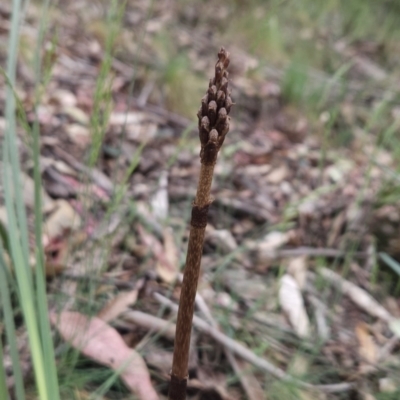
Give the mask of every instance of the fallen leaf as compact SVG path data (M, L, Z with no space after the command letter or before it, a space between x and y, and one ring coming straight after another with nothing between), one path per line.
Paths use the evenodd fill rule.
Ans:
M307 274L307 257L305 256L297 256L299 257L292 258L289 263L288 266L288 271L293 277L296 281L300 288L304 288L306 282Z
M308 124L307 120L296 108L289 106L282 108L279 113L275 116L274 121L274 127L279 131L283 132L290 141L294 143L299 143L303 142L308 130Z
M126 124L126 137L128 140L148 143L155 138L158 132L158 124L154 123L148 121L140 124Z
M146 347L145 357L147 364L148 364L156 368L160 371L167 375L170 371L173 360L173 356L172 352L163 349L153 344L147 344Z
M90 144L91 140L90 132L88 128L79 124L74 123L69 125L66 128L66 132L70 140L74 143L80 147L84 149Z
M268 290L264 282L257 276L252 277L248 272L242 269L229 269L231 270L226 270L221 273L221 282L224 286L228 287L232 294L234 293L247 303L250 303L262 299L266 299L268 294Z
M198 382L192 382L192 380L189 381L190 387L194 383L200 390L200 398L208 399L223 400L232 400L232 398L229 394L226 388L227 386L227 377L223 374L215 371L212 373L208 370L200 366L197 370L197 374ZM198 383L198 386L195 384Z
M320 300L315 296L311 294L307 294L307 298L309 302L313 306L314 310L314 314L318 335L322 342L325 342L330 339L331 334L331 330L327 320L327 314L328 314L326 305Z
M290 172L285 163L277 168L272 170L267 176L267 181L272 184L277 184L287 179Z
M136 288L128 292L125 292L118 295L105 305L101 311L96 316L106 322L109 322L113 320L123 312L130 306L136 303L138 297L139 287L137 286ZM140 281L143 283L143 280Z
M52 324L57 328L63 339L71 343L72 346L80 350L83 354L99 363L107 366L118 372L128 388L141 399L146 400L158 400L159 398L151 383L150 376L146 365L141 356L134 350L127 347L119 333L113 328L97 317L89 318L84 315L77 312L64 311L59 315L52 313L50 317Z
M47 262L45 264L45 272L46 278L53 278L59 275L60 275L68 268L67 265L63 264L55 264Z
M358 349L360 356L368 362L372 364L376 363L378 355L378 350L376 345L370 333L367 325L362 322L358 322L355 328L355 333L359 343L359 349Z
M172 256L172 247L174 247L172 233L168 230L164 230L164 240L166 239L165 245L169 252L166 252L160 242L154 236L149 233L140 225L138 225L138 230L142 241L148 248L153 253L157 260L156 269L158 274L161 279L167 283L171 283L176 279L178 272L178 262L173 259L176 256Z
M70 175L76 177L78 176L77 172L66 163L64 161L60 160L53 160L49 159L51 160L51 165L54 166L55 169L62 174Z
M206 239L216 246L225 254L232 252L238 247L237 243L231 232L228 230L223 229L219 230L214 228L210 225L207 225L206 230Z
M365 291L354 284L344 279L339 275L333 271L326 268L320 268L320 272L322 276L328 280L336 286L356 304L366 312L371 315L380 318L385 321L389 322L393 320L393 318L389 312L384 308L370 295Z
M46 236L44 239L44 247L48 244L51 239L58 237L66 231L75 229L79 227L81 223L81 219L79 215L69 203L65 200L59 200L56 203L57 207L55 211L51 214L47 220L44 225L44 233Z
M165 257L168 263L160 261L157 264L156 269L158 274L165 282L170 283L176 280L178 272L179 263L178 258L178 250L174 238L173 231L170 227L166 227L163 232L164 236L164 245Z
M248 363L244 361L236 359L234 359L236 366L240 381L242 385L245 389L248 400L265 400L265 393L259 381L255 376L252 371L252 366Z
M161 221L166 219L168 215L169 200L168 195L168 172L163 170L160 174L157 191L156 191L151 200L151 204L153 213L156 218Z
M84 111L77 107L73 106L69 106L64 108L64 111L66 115L67 115L73 120L83 125L88 125L89 123L89 118L87 114Z
M284 245L288 242L290 238L290 234L286 231L285 233L277 231L274 231L267 234L262 241L258 244L257 248L258 252L258 260L260 263L264 262L268 262L275 257L276 251L279 248Z
M291 361L290 368L291 373L295 376L306 376L307 373L309 373L309 369L310 363L308 358L302 354L300 353L295 353Z
M116 126L127 124L125 125L134 124L140 124L144 122L148 117L144 112L140 112L134 111L133 112L123 113L114 112L110 114L109 120L109 124L112 125L118 125Z
M394 393L398 390L398 386L394 380L388 377L384 377L379 380L379 388L380 392L385 393Z
M49 239L47 243L44 247L44 251L46 263L49 267L49 272L51 276L51 272L50 272L54 265L65 265L69 254L70 247L69 240L71 235L66 235L62 236L60 235Z
M33 209L35 202L35 184L33 179L28 175L22 172L21 173L21 184L23 188L23 197L25 205ZM44 190L45 189L41 188L42 210L46 213L51 211L54 207L54 202Z
M389 326L389 327L395 336L396 335L399 339L400 337L400 319L394 319L390 321Z
M51 94L51 101L57 103L62 106L67 107L71 107L76 106L77 102L76 96L71 92L66 90L60 89L55 89Z
M279 301L282 308L287 315L291 324L299 337L306 338L309 334L309 327L310 325L308 316L306 312L302 295L299 286L292 276L285 274L281 279L279 293Z

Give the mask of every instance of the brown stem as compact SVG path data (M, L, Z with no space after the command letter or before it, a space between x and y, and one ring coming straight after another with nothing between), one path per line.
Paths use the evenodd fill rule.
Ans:
M200 208L208 206L211 202L210 198L210 194L212 182L215 163L209 165L201 164L200 176L197 191L195 200L195 204Z
M198 115L199 121L199 135L201 143L201 168L196 197L192 207L191 226L185 267L180 298L180 304L177 319L173 361L169 391L169 400L185 400L188 371L189 350L195 299L200 271L200 267L209 205L211 204L210 195L214 169L219 150L229 129L229 121L228 116L232 103L227 87L228 83L228 74L226 69L229 64L229 54L221 47L215 69L215 76L210 82L208 93L203 97Z

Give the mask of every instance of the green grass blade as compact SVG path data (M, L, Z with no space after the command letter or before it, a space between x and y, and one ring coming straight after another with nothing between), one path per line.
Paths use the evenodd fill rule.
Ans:
M51 332L47 315L47 304L43 268L43 253L40 244L37 254L38 265L36 277L37 293L34 288L29 261L29 252L27 222L25 206L21 196L22 190L20 179L20 169L17 144L16 143L15 99L13 95L13 88L15 84L16 56L17 56L20 14L20 1L14 1L13 10L12 27L10 33L7 72L8 79L6 111L7 129L4 142L4 186L10 189L5 192L5 198L9 228L10 248L16 275L20 301L28 333L36 381L39 394L41 400L59 399L53 347L51 337ZM36 179L36 191L35 195L36 207L36 231L39 242L41 243L41 235L40 180L38 185L37 175L39 170L38 151L39 146L37 129L35 169ZM37 43L43 42L44 19L41 19L41 27ZM36 51L38 57L40 57L40 51ZM40 68L40 62L35 64ZM38 320L35 307L38 311Z
M17 54L19 43L19 35L20 13L21 4L20 0L15 0L13 3L11 27L8 46L7 69L7 75L10 84L6 86L6 99L5 114L7 123L7 127L4 142L4 152L9 152L9 162L11 166L13 185L4 187L13 188L18 193L22 193L21 189L21 176L19 164L18 148L16 142L15 99L13 92L13 87L15 87ZM25 271L27 278L32 284L32 279L31 272L28 266L29 249L28 242L28 237L26 229L20 232L21 245L23 250L24 264L27 267ZM27 222L26 211L21 196L16 196L16 209L18 220L19 227L27 227Z
M8 189L4 194L7 213L11 255L16 275L20 301L28 334L30 347L37 386L41 400L52 400L48 393L45 372L46 370L43 358L42 345L37 324L37 316L35 308L35 300L32 282L26 274L26 270L30 267L24 262L28 255L23 255L24 250L20 238L21 229L20 231L17 226L17 217L13 202L13 195ZM3 161L4 165L4 183L5 187L12 187L12 174L7 155Z
M379 253L379 258L387 265L396 273L400 276L400 263L399 263L394 259L386 253L382 252Z
M0 242L0 298L4 319L7 343L9 345L12 362L14 381L14 392L17 400L25 400L25 394L22 371L16 341L16 331L14 322L13 311L8 283L9 283L5 260L3 254L3 248Z
M47 378L48 391L53 400L59 400L60 398L54 350L50 324L48 316L48 308L46 292L45 273L45 263L42 242L42 221L43 221L41 192L42 184L39 159L40 155L40 129L36 110L40 102L41 84L41 51L44 35L47 25L47 19L42 16L37 41L35 61L36 90L35 103L35 118L32 135L33 137L33 156L34 166L35 200L34 204L35 226L36 262L35 274L36 292L36 296L39 330L42 343L43 355L44 361L47 371L41 371L42 374L46 374ZM48 15L49 1L44 0L41 15ZM45 71L45 75L49 76L49 71Z
M15 113L15 98L13 92L13 88L15 84L17 55L18 51L19 41L20 8L21 4L19 0L13 2L11 26L8 46L7 69L7 80L9 84L6 87L6 99L5 114L7 127L3 144L3 157L4 179L5 195L7 210L7 215L9 222L9 226L13 225L14 232L17 236L12 237L9 231L9 245L14 251L19 251L20 266L24 269L21 273L25 276L26 281L32 281L28 263L28 240L27 235L20 236L21 231L17 233L15 211L18 216L18 219L26 224L26 214L24 206L21 200L17 205L17 210L12 202L12 198L15 193L15 187L21 187L18 159L18 154L15 135L16 128ZM18 400L23 400L25 397L22 375L15 338L15 329L9 292L8 290L4 258L1 252L1 262L0 269L3 276L1 278L1 295L3 306L4 316L6 320L6 332L13 364L13 368L15 383L15 392ZM14 176L10 183L6 176L9 173ZM19 246L15 246L20 241Z
M318 107L321 108L325 105L326 105L331 91L334 87L335 83L340 82L343 76L352 68L354 63L353 61L348 61L350 62L345 63L339 68L337 70L334 75L330 78L325 87L323 91L323 93L319 102Z
M108 12L107 25L108 32L106 40L105 50L98 78L97 78L94 98L93 111L90 122L92 138L92 144L90 152L88 165L91 169L97 161L101 148L108 123L109 116L111 112L111 83L110 76L112 64L114 43L120 30L125 7L125 1L119 6L118 1L113 0Z
M7 389L6 378L6 374L3 361L3 345L0 336L0 398L5 400L9 400L10 399L9 394Z
M16 68L19 39L20 11L21 5L20 0L13 0L11 27L8 48L7 73L10 84L6 86L6 127L3 150L3 170L5 193L4 193L7 215L11 255L17 279L19 296L28 333L37 386L41 400L51 400L48 393L44 373L45 369L34 304L34 294L31 270L29 264L29 252L26 211L22 197L21 177L18 150L16 139L15 100L12 89L15 85Z

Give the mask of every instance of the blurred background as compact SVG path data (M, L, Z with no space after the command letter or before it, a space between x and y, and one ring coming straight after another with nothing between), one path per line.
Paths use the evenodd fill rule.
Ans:
M166 398L174 337L156 323L174 323L174 314L157 295L179 302L180 278L185 262L191 207L197 185L200 162L196 115L222 45L230 52L229 83L235 105L231 113L231 127L216 165L198 294L203 300L195 314L263 360L297 379L290 383L261 363L239 355L197 327L193 332L188 399L333 399L392 400L400 398L399 364L400 186L400 95L399 72L400 42L400 4L396 1L327 0L175 1L4 1L0 4L0 238L1 345L0 398L33 399L143 399L141 384L117 372L98 355L112 348L109 340L98 339L96 352L74 342L67 328L82 324L81 317L97 316L128 347L118 347L122 355L134 348L145 362L142 366L159 398ZM39 380L53 364L53 377ZM90 342L89 329L76 335ZM47 323L47 306L52 310L52 326Z

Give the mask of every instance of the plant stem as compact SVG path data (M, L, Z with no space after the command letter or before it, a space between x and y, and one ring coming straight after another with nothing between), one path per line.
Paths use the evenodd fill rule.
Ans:
M188 365L190 341L195 300L199 276L208 211L211 202L210 195L214 169L219 150L229 129L229 114L232 103L228 89L228 74L226 69L229 64L229 54L225 49L221 48L215 68L215 77L210 82L207 94L203 97L198 115L199 123L199 135L201 143L201 168L196 197L192 207L191 226L188 246L186 263L183 280L176 329L175 343L169 395L169 400L185 400L188 374Z

